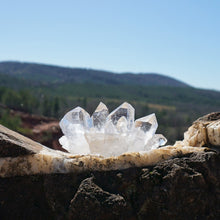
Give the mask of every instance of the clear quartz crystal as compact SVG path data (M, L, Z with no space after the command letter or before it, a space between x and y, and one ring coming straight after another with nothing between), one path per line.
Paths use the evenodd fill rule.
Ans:
M126 118L124 117L126 116L122 116L117 122L116 127L118 132L122 134L126 133L128 131L128 127L127 129L128 125L128 122Z
M158 126L155 114L153 114L137 119L134 123L134 108L129 103L125 102L109 114L108 109L101 101L100 103L92 115L92 117L82 108L78 107L68 112L59 123L64 135L59 141L64 148L71 153L76 154L98 154L104 156L104 157L117 156L126 152L133 152L148 151L159 147L165 144L167 140L163 135L155 133Z
M139 128L135 128L135 126L129 134L128 139L129 144L130 142L128 150L130 152L137 152L142 151L144 150L145 140L145 136L146 136L144 132L144 131Z
M147 151L153 149L155 149L166 144L167 140L162 134L155 134L154 137L151 138L144 147L144 150Z
M135 126L136 128L140 128L145 134L144 140L145 138L145 144L152 138L156 131L158 127L158 125L156 117L154 113L152 114L151 114L147 116L140 118L135 121Z
M78 124L82 125L84 129L88 129L90 125L90 116L85 110L80 107L77 107L67 113L66 114L62 119L60 122L60 126L64 134L69 131L68 130L67 127L71 124Z
M108 109L104 103L100 102L100 103L96 109L92 116L92 119L94 127L98 129L99 130L103 129L104 125L105 125L106 119L109 113Z
M60 122L60 126L66 138L60 139L60 142L63 148L70 152L74 154L89 154L90 152L89 146L85 138L84 134L85 130L89 128L90 116L85 110L79 107L76 107L76 108L72 110L67 113L66 114Z
M128 129L129 127L130 129L133 125L134 121L134 109L129 103L125 102L117 108L112 112L109 115L107 119L107 120L111 120L114 125L117 125L118 120L123 116L126 118L127 122Z
M107 120L109 121L106 121L106 123L104 127L104 132L107 134L117 134L117 130L115 126L113 124L111 120Z

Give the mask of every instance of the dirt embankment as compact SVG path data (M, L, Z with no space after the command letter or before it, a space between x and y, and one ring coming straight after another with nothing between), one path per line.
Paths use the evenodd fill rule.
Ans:
M62 136L62 132L59 125L59 121L53 118L46 117L42 116L25 113L18 111L10 110L10 114L13 116L18 116L21 118L22 124L22 128L28 129L31 132L24 133L20 132L24 135L46 146L56 150L60 150L65 152L67 151L60 146L58 139Z

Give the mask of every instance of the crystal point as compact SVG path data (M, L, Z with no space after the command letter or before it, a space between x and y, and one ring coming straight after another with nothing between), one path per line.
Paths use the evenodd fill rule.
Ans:
M117 156L126 152L135 152L148 151L152 149L155 149L163 145L167 142L166 138L160 134L155 134L156 130L158 126L155 114L151 114L147 116L137 119L134 123L134 116L135 110L129 103L125 102L109 114L108 109L104 103L100 102L100 103L94 112L91 117L84 109L77 107L67 113L60 122L60 126L64 134L59 140L62 146L72 154L98 154L104 156L104 157Z
M127 126L128 122L126 118L124 117L126 116L122 116L117 122L117 125L116 125L118 132L123 133L127 132Z
M155 149L166 144L167 140L162 134L155 134L153 138L150 139L146 145L145 144L144 150L146 150L146 151L151 149Z
M109 113L108 109L104 103L100 102L98 106L92 116L92 119L94 127L95 127L100 130L104 125L106 121L106 119Z
M65 115L60 122L60 126L64 134L67 132L67 128L69 124L80 124L82 127L87 128L89 127L89 124L90 116L85 110L80 107L77 107L67 113Z
M152 135L156 132L158 125L156 117L154 113L152 114L151 114L147 116L140 118L135 121L135 127L137 128L141 128L139 129L143 130L146 134L147 132L152 134Z
M119 119L123 116L126 118L127 122L128 129L129 127L130 129L133 125L134 121L134 111L135 113L134 109L129 103L125 102L117 108L112 112L109 115L107 119L112 121L113 124L116 125Z
M104 130L105 128L105 133L108 134L116 134L117 133L117 129L116 128L113 124L112 121L111 122L110 120L106 122L105 126Z

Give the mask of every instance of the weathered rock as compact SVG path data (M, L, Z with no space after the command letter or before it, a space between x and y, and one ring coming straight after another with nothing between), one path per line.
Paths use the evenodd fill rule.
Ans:
M127 153L116 157L104 158L100 156L85 155L87 156L79 155L75 155L51 149L46 147L0 125L0 139L2 156L0 158L0 177L6 177L38 174L65 173L76 173L88 171L102 171L122 169L126 169L132 167L141 167L155 164L160 161L182 154L193 152L203 152L205 148L184 147L181 145L169 146L153 150L146 153Z
M1 125L0 126L0 158L3 157L16 157L25 155L29 155L33 154L38 153L42 150L43 146L36 142L35 142L30 139L23 136L17 133L12 131Z
M107 192L94 183L93 176L82 181L73 199L71 200L69 210L69 217L72 219L94 219L94 217L97 219L118 219L123 216L126 216L126 203L124 198L118 194L117 195L112 193ZM83 211L78 211L82 208L83 206Z
M207 146L212 146L219 147L220 145L220 112L216 112L204 116L195 121L193 124L184 135L184 137L183 144L189 146L194 146L198 147Z
M220 163L220 157L218 152L207 151L209 152L192 153L160 162L155 166L149 166L142 168L132 168L120 170L102 171L62 174L50 174L13 177L9 178L0 178L0 219L89 219L219 219L219 204L220 200L219 195L220 173L219 167Z
M105 158L94 156L73 155L58 151L52 150L5 128L0 125L0 147L2 153L0 157L0 219L127 219L220 219L220 187L220 155L217 147L214 151L207 148L184 146L184 143L195 143L207 146L212 138L218 140L219 132L213 132L211 137L203 136L203 129L208 135L208 127L216 123L220 119L216 113L194 122L193 127L195 134L190 133L189 138L172 146L168 146L145 153L132 153L110 158Z

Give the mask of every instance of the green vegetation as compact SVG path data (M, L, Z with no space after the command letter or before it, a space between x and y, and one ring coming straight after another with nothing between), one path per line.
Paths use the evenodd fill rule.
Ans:
M2 124L7 127L13 130L17 130L16 131L21 127L21 121L20 117L16 116L12 117L13 116L10 116L9 112L5 111L3 113L2 111L0 122L0 124Z
M0 112L0 124L1 124L7 127L8 128L21 133L24 134L28 135L31 134L31 130L27 128L23 128L22 126L22 122L20 117L18 116L13 116L8 112L10 111L2 110Z
M0 87L0 103L8 107L8 108L20 111L29 113L33 113L48 116L52 116L56 117L59 115L60 103L59 98L55 96L53 96L49 97L43 94L42 93L39 97L37 92L36 93L28 89L29 88L19 90L15 90L3 87Z
M140 75L135 79L133 85L131 82L134 76L127 74L127 78L123 78L122 83L118 79L118 75L100 71L65 68L32 64L23 64L19 67L17 63L8 63L4 65L0 62L0 72L5 70L7 74L0 74L0 103L13 109L25 112L57 118L58 120L69 110L77 106L83 107L91 114L101 100L108 106L110 111L125 101L129 102L135 107L136 113L136 118L155 112L159 123L158 133L164 134L168 139L170 143L183 138L183 133L191 123L199 117L203 115L211 112L220 110L220 92L193 88L170 78L166 79L164 85L161 80L165 77L159 78L156 74L156 78L151 76L149 80L154 79L154 86L141 83L138 84ZM19 130L22 126L19 118L12 118L4 112L0 114L0 122L13 130ZM166 85L169 81L169 86Z
M189 87L184 83L169 77L159 74L152 73L144 74L133 74L129 73L121 74L117 74L110 72L105 71L88 69L78 68L68 68L56 66L30 63L10 62L0 62L0 73L6 74L9 76L16 76L19 80L25 79L35 83L46 85L57 84L61 84L70 82L81 83L88 83L110 85L143 85L166 86L185 87Z

